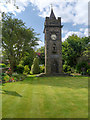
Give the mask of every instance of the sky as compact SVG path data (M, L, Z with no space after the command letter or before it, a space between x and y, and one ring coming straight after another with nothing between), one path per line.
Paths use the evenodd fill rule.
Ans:
M62 41L66 41L64 40L68 38L69 35L76 34L80 37L88 36L88 14L89 12L88 7L88 3L90 0L0 0L0 13L5 12L5 13L9 12L14 13L15 17L19 19L22 19L23 23L24 21L25 23L28 28L30 27L34 28L34 30L37 34L40 33L40 35L38 36L40 40L39 41L39 46L37 47L40 47L44 45L44 35L43 31L44 29L44 25L45 17L49 17L50 16L51 8L51 4L53 5L53 9L56 17L61 17L62 25L63 25L62 32ZM15 6L14 5L14 1L16 1L15 3L16 6ZM16 9L18 8L16 7L17 5L18 7L20 9ZM7 1L7 5L6 3Z

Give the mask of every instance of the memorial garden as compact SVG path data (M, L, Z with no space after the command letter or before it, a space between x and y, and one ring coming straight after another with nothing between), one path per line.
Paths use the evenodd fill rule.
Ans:
M48 48L44 46L37 48L39 39L38 34L39 33L35 33L33 28L27 28L23 21L16 18L10 13L7 14L3 13L2 20L2 62L0 62L0 70L2 70L2 73L0 73L0 83L1 87L0 90L0 94L2 94L2 117L5 118L88 118L88 78L90 74L90 64L88 60L89 41L89 37L80 37L75 34L68 37L65 41L60 44L61 46L59 50L58 42L54 44L55 40L59 38L58 33L54 32L50 28L52 36L52 43L54 45L53 50ZM51 13L51 19L57 19L53 17L53 13ZM59 58L59 54L56 53L60 50L61 55ZM46 76L40 77L40 75L44 75L46 71ZM52 47L50 43L46 43L51 47ZM55 39L53 37L55 37L55 33L57 35ZM48 53L52 51L52 54ZM60 65L58 60L60 59ZM59 71L59 65L61 66ZM49 71L51 66L51 72ZM51 39L49 36L48 39ZM44 52L47 50L47 53ZM50 56L48 56L51 55L51 59Z

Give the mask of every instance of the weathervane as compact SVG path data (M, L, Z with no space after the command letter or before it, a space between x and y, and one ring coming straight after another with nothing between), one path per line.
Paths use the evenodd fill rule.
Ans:
M16 0L3 0L1 3L1 0L0 1L0 3L11 4L17 8L18 10L19 8L16 4Z

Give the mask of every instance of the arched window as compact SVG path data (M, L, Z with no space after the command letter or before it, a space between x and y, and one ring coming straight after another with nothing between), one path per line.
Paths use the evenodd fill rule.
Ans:
M57 50L55 42L52 47L52 52L55 53L56 53Z

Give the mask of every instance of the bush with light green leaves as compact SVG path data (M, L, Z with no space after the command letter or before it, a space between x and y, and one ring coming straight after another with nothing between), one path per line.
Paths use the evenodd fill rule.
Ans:
M23 74L26 75L30 72L29 66L27 65L24 66L24 70Z
M38 58L36 58L38 57L34 58L32 68L31 66L31 70L30 73L35 74L36 74L40 73L39 62Z

